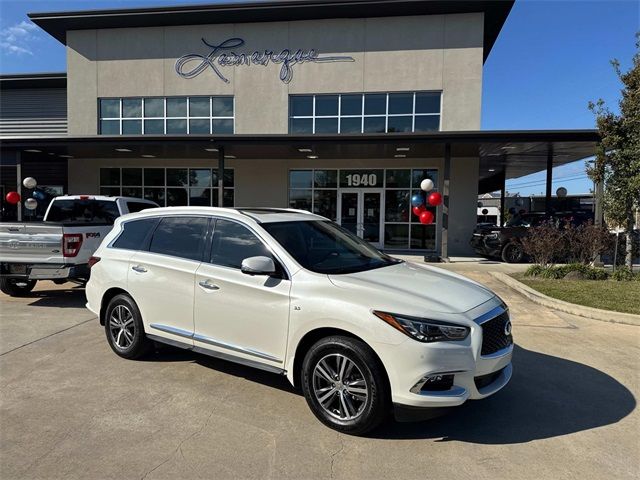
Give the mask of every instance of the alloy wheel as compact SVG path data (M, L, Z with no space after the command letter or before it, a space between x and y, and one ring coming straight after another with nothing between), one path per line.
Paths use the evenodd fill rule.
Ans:
M324 410L332 416L341 420L352 420L360 416L366 405L369 394L369 387L360 369L351 359L341 354L330 354L319 360L313 371L313 392L317 401Z
M124 350L130 347L134 340L135 332L135 324L133 314L127 306L123 305L116 305L111 312L109 320L109 330L113 342L119 349Z

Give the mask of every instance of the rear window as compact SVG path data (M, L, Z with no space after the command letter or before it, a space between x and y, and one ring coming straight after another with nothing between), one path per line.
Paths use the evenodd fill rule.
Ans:
M91 224L113 224L115 219L120 216L116 202L109 200L93 200L89 199L85 200L73 200L54 200L51 205L49 212L46 218L47 221L72 223Z
M139 212L145 209L156 208L158 207L154 204L141 202L127 202L127 208L129 212L130 213L134 213Z
M162 219L159 225L154 232L149 248L150 252L193 260L201 261L204 249L205 241L208 225L208 218L196 217L171 217Z
M123 230L111 247L115 248L133 250L142 250L147 236L152 229L157 223L159 219L154 218L126 222L123 226Z

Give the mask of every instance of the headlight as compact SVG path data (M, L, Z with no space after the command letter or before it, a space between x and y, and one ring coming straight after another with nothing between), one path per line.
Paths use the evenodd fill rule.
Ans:
M422 342L451 341L460 341L466 338L471 330L468 327L450 324L434 320L406 316L378 311L372 311L375 315L393 327L412 338Z
M491 233L486 235L485 239L492 239L490 240L498 239L498 234L497 232L493 232Z

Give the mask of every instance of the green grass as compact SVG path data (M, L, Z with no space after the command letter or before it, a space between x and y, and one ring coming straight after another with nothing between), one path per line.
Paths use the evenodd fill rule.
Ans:
M640 281L622 281L607 280L601 281L587 280L542 279L526 277L522 274L514 274L514 278L532 288L548 296L568 302L590 307L627 313L640 314Z

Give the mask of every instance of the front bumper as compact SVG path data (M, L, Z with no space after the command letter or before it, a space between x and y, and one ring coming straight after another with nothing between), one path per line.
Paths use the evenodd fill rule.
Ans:
M487 257L499 257L501 253L501 244L499 238L489 238L483 234L474 233L470 241L471 246L477 254Z
M446 342L422 343L410 338L398 345L377 345L376 349L387 371L391 387L393 404L416 408L425 408L458 406L470 399L481 399L496 393L506 385L511 378L513 371L511 362L514 348L513 344L491 354L482 356L483 330L481 324L473 323L468 337L462 342ZM430 390L422 388L426 378L438 375L453 375L452 385L445 390ZM490 302L480 311L474 309L470 316L478 318L496 309L496 305Z

